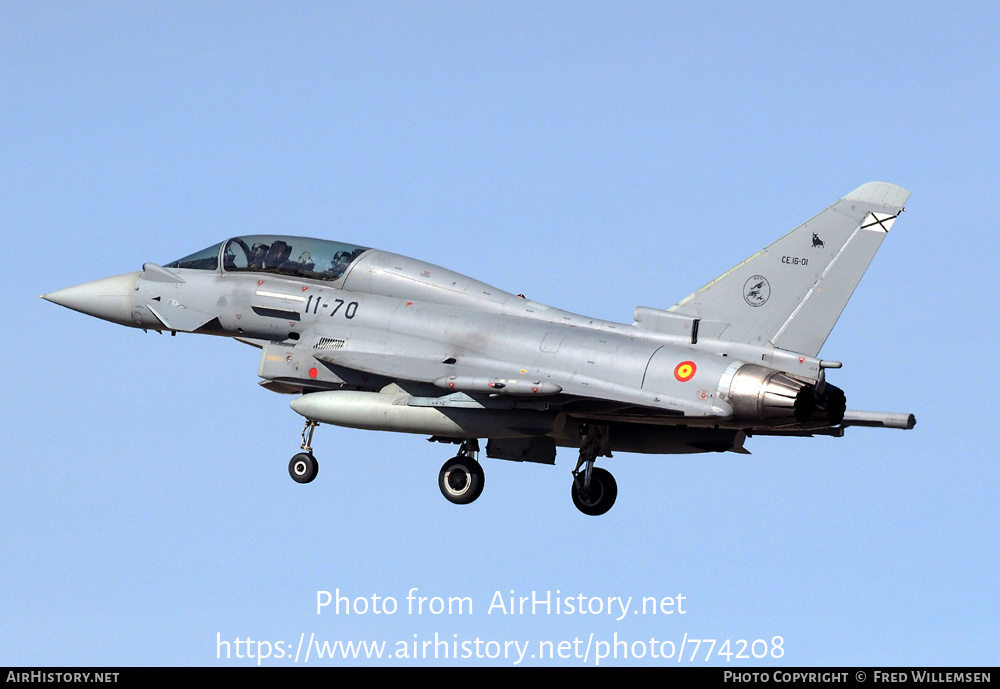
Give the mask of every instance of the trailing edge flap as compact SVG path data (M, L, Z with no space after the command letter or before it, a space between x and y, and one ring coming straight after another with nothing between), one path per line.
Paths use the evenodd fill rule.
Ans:
M420 357L388 355L382 352L332 351L319 350L312 354L317 360L335 366L360 371L394 380L414 381L434 384L444 377L454 377L475 386L485 380L506 380L531 378L531 374L523 374L516 365L492 361L460 360L448 365L435 357ZM674 416L724 418L732 415L732 408L719 398L710 403L678 399L578 375L555 376L547 375L543 380L549 384L555 383L561 393L609 402L616 409L626 406L656 409ZM462 392L463 385L459 384L455 389ZM471 392L484 392L472 387ZM517 393L534 396L531 392Z
M811 219L669 309L673 314L728 323L719 336L722 340L759 345L768 344L787 350L816 357L877 250L909 196L909 191L888 183L872 182L863 185Z
M184 332L193 332L207 323L216 318L216 316L185 307L175 300L170 300L154 305L147 303L147 307L162 324L169 330Z

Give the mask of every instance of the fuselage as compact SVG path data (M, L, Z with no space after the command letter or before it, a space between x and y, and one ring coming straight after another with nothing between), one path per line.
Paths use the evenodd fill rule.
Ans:
M822 378L819 360L769 347L756 347L698 335L697 321L652 309L637 309L634 325L590 318L534 302L441 267L388 252L336 244L349 259L324 275L312 264L285 261L281 268L253 262L250 246L292 246L301 241L313 242L310 257L324 250L313 240L290 237L250 237L230 240L164 267L146 263L143 271L103 281L120 292L99 297L109 311L101 316L132 327L231 336L263 347L260 375L274 391L300 393L346 389L379 393L392 384L396 393L422 399L452 393L490 394L494 416L511 411L493 436L535 434L539 429L525 426L513 412L527 409L557 414L548 433L558 435L560 444L575 444L574 420L591 419L639 426L628 429L629 442L617 446L652 452L666 451L655 427L685 427L731 431L828 425L824 407L819 415L797 408L812 402ZM773 375L782 375L782 385L774 386ZM671 430L669 447L679 433ZM426 432L419 424L411 432Z

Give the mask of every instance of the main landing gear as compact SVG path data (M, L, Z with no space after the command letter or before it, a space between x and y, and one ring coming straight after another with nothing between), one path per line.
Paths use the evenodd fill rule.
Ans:
M444 497L449 501L455 504L468 504L476 500L482 492L485 480L484 471L478 461L479 446L478 440L473 438L462 442L457 455L445 462L439 473L439 487Z
M593 516L603 515L611 509L617 497L617 484L612 474L606 470L594 467L594 462L599 455L610 457L608 428L596 425L586 425L580 430L583 436L577 465L573 471L572 498L576 507L585 514Z

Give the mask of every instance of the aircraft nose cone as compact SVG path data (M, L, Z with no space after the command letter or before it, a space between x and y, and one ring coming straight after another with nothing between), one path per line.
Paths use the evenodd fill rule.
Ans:
M134 272L89 282L43 295L43 299L85 314L123 325L133 325L131 313L135 293L140 272Z

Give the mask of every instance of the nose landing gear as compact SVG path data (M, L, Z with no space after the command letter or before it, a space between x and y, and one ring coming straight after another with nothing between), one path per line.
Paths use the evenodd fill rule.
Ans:
M313 481L317 476L319 467L318 462L312 453L311 443L314 430L320 424L312 420L307 420L302 433L302 441L301 448L305 452L298 453L290 459L288 470L292 479L298 483L304 484Z

